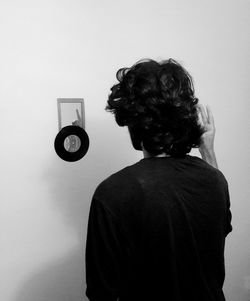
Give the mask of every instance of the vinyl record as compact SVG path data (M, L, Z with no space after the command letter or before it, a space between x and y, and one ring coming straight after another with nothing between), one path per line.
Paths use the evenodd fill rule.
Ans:
M54 142L54 147L57 154L60 158L66 161L72 162L77 161L84 157L88 150L89 146L89 138L86 132L83 128L82 128L78 126L69 125L71 126L66 126L62 128L60 132L57 135Z

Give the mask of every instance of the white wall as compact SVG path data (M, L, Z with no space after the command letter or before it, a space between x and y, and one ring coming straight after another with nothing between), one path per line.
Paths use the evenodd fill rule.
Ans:
M232 206L234 232L227 238L226 253L226 270L225 293L228 301L250 301L250 230L249 215L250 211L248 179L250 175L249 160L249 70L250 27L249 16L250 2L246 0L203 0L118 1L114 0L40 0L6 1L2 0L0 6L0 86L1 160L0 257L1 301L72 301L85 300L85 278L84 257L87 221L91 197L98 183L112 173L140 159L142 154L133 150L126 129L116 126L112 115L104 111L109 89L115 81L115 73L119 67L129 66L141 58L165 59L171 57L180 61L194 77L197 94L203 104L210 104L214 113L217 128L216 147L219 165L229 182ZM56 101L57 97L81 97L85 98L86 128L90 138L90 150L82 160L74 163L65 162L58 158L53 147L54 139L57 133L57 116Z

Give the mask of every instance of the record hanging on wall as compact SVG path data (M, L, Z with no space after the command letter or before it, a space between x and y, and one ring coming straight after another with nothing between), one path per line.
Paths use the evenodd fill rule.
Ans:
M84 157L88 150L89 146L89 139L88 135L85 130L81 127L72 125L67 126L63 127L57 135L54 142L54 147L57 154L60 158L66 161L71 162L77 161Z

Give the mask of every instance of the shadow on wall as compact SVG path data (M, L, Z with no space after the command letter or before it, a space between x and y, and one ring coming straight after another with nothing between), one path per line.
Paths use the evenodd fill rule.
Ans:
M98 183L108 175L112 173L109 167L101 164L108 164L112 162L111 168L114 168L114 157L104 161L101 155L110 153L110 146L107 142L105 145L101 139L104 139L108 132L105 123L100 126L100 121L94 121L93 128L100 129L95 132L96 137L90 136L90 146L89 151L83 159L73 163L63 162L54 154L42 176L46 186L48 186L52 197L52 206L55 206L56 211L60 211L66 224L68 224L76 232L79 244L65 256L53 261L32 275L22 284L16 295L15 301L81 301L88 300L85 294L86 287L85 280L85 242L90 202L94 191Z
M22 286L17 293L15 301L78 301L83 301L88 300L84 291L84 274L83 270L84 266L83 257L83 250L80 248L69 253L66 257L52 263L30 276Z
M85 292L84 293L85 285L85 270L83 240L84 234L83 229L86 225L86 205L90 200L85 200L86 193L85 192L86 187L77 176L73 174L75 169L70 166L71 172L67 173L68 167L61 163L60 159L55 156L50 163L50 167L46 171L45 177L50 190L52 203L56 208L55 210L63 214L63 222L70 226L77 235L79 242L74 248L65 255L59 255L57 260L49 262L41 269L30 275L30 278L26 280L17 293L15 301L75 301L84 300ZM73 187L77 187L76 192L71 193Z

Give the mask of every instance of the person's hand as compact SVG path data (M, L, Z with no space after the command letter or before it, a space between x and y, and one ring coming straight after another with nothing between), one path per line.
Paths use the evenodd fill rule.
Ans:
M206 111L203 105L199 104L197 107L201 117L201 124L204 129L204 132L201 137L201 143L199 149L200 152L203 159L204 160L211 165L216 168L218 168L216 157L214 150L215 129L215 127L213 115L211 110L209 106L206 106Z
M72 125L77 126L83 127L82 126L82 120L78 110L77 108L76 111L77 117L78 119L72 122Z
M206 106L206 111L203 105L199 104L198 107L198 111L200 112L201 118L201 124L204 129L204 132L201 137L201 144L199 150L202 151L213 151L214 149L215 129L215 127L213 115L211 110L209 106Z

